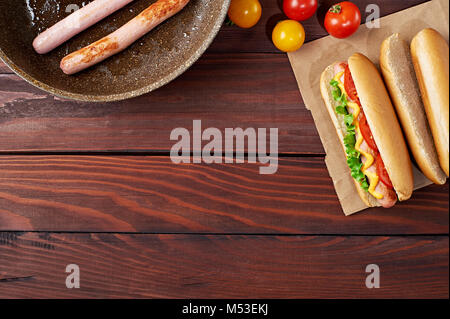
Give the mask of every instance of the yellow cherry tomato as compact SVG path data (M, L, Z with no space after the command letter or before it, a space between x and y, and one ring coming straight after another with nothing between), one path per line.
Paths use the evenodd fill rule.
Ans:
M259 0L232 0L230 6L228 13L229 18L233 23L242 28L250 28L256 25L259 21L261 17L262 13L262 8Z
M297 51L303 44L305 40L305 32L302 24L294 20L285 20L278 23L275 27L272 34L272 39L275 46L280 50L284 52L290 52Z

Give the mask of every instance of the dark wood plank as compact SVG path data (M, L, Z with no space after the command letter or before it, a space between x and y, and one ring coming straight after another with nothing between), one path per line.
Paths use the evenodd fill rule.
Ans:
M449 245L447 236L427 237L390 237L294 236L290 237L262 236L142 235L106 234L0 233L0 298L40 297L46 298L273 298L448 298L448 257ZM365 285L366 274L365 269L368 264L376 264L380 267L381 289L367 289ZM65 269L68 264L77 264L80 268L80 289L67 289L65 285L66 276Z
M303 105L290 65L285 55L261 54L235 54L229 55L211 54L205 56L191 69L169 85L151 94L122 102L112 103L93 104L62 100L37 89L26 83L14 75L0 75L0 151L41 151L58 150L62 151L111 150L132 150L136 151L169 150L174 143L170 139L170 133L174 128L183 127L192 130L192 120L201 118L203 127L215 127L223 130L228 127L257 128L277 127L279 131L279 151L289 153L305 153L322 154L323 149L310 113Z
M170 233L216 233L365 234L449 234L449 207L448 186L431 186L414 193L413 198L388 210L377 208L347 218L343 215L332 184L322 158L290 158L280 159L278 172L274 175L259 175L259 164L173 164L168 157L32 156L0 156L0 230L141 232Z
M8 68L10 67L7 67L0 59L0 74L4 74L13 73L13 71Z
M258 25L251 29L241 29L237 27L224 26L209 49L209 52L279 52L272 43L271 38L272 30L276 23L287 18L282 12L281 7L282 0L260 0L263 7L263 15ZM328 35L327 31L321 25L327 9L334 3L341 2L340 0L322 0L320 5L317 14L311 18L302 22L306 33L306 42L312 41L322 37ZM368 13L365 12L367 5L372 4L379 4L381 16L385 16L395 12L400 11L427 1L424 0L405 0L399 1L369 0L352 1L359 6L364 23Z

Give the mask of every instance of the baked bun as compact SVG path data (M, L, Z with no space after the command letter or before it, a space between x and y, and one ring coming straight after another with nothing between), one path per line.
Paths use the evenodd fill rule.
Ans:
M411 54L425 109L428 120L434 140L439 159L440 165L445 174L449 177L449 47L446 41L437 31L428 28L421 31L413 38L411 45Z
M441 169L438 156L431 131L427 120L414 69L411 59L409 44L396 33L385 39L381 46L380 59L380 65L383 76L399 118L411 151L419 167L426 177L436 184L444 184L446 181L446 175Z
M374 139L385 165L386 170L390 178L395 191L400 201L408 200L412 194L414 184L412 166L407 147L398 120L381 76L374 64L365 56L359 53L355 53L349 58L348 63L361 104L363 110L365 114Z

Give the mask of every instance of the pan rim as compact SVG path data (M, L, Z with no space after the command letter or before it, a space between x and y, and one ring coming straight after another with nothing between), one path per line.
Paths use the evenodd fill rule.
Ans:
M203 54L212 43L216 37L225 20L231 0L222 0L223 2L218 18L205 41L201 45L186 61L166 76L153 83L138 89L122 93L105 95L89 95L70 92L52 87L36 79L15 64L4 52L0 47L0 59L17 75L27 82L36 87L59 98L67 99L84 102L109 102L120 101L143 95L149 93L166 85L175 79L189 69Z

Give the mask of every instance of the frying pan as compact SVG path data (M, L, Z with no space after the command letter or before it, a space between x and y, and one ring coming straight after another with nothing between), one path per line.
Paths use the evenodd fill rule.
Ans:
M156 28L122 52L89 69L74 75L65 75L59 68L60 61L66 55L99 39L115 30L134 17L157 0L135 0L130 4L73 38L48 54L40 55L33 50L32 43L36 35L65 17L78 6L87 0L0 0L0 57L11 69L28 82L48 92L61 97L84 101L99 102L122 100L150 92L166 84L187 70L203 53L211 43L219 30L225 18L230 0L193 0L179 13Z

